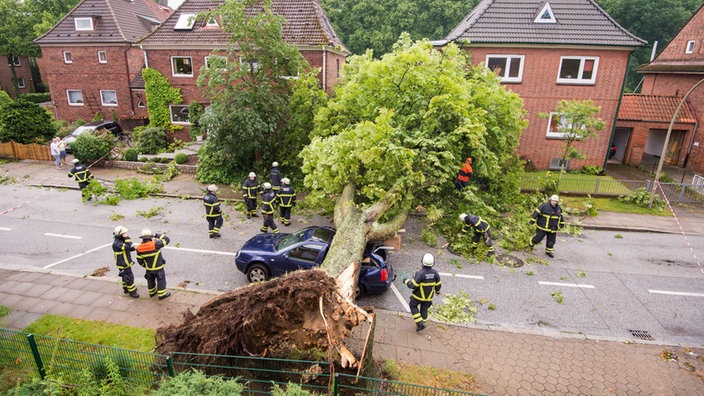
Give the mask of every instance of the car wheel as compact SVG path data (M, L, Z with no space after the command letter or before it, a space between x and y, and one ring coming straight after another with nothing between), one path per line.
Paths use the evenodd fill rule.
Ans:
M267 267L261 264L253 264L247 271L247 277L248 281L252 283L265 281L269 279L269 272Z
M364 286L358 283L355 289L355 299L356 299L366 294L366 290Z

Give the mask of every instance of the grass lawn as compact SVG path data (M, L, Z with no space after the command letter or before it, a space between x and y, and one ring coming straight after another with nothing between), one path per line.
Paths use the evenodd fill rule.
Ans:
M560 190L572 193L606 194L613 195L626 195L632 192L629 186L610 176L600 176L580 174L574 174L564 173L560 185ZM533 172L524 172L524 177L521 178L521 189L535 189L538 184L538 177L544 180L546 177L546 171L537 171ZM551 173L551 178L558 180L559 176L559 172Z
M632 204L619 201L617 198L593 198L598 212L613 212L622 213L645 214L660 216L673 216L668 207L661 211L654 208L645 208ZM583 197L578 197L562 196L560 205L565 208L570 208L582 210L586 209L584 204L587 198Z

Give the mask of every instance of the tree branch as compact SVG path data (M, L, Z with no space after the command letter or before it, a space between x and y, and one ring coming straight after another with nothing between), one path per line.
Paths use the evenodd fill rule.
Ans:
M367 234L367 241L372 241L385 240L393 237L396 233L404 224L413 201L413 199L411 198L403 201L401 204L400 212L392 219L384 223L374 223Z

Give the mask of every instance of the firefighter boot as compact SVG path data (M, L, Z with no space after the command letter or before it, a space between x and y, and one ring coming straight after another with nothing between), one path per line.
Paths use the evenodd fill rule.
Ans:
M425 329L426 327L423 322L419 322L417 323L416 324L416 331L419 332Z
M133 291L129 293L129 296L133 298L138 298L140 297L138 293L135 291Z

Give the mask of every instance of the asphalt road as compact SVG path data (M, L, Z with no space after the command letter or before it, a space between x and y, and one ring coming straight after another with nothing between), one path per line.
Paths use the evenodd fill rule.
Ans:
M437 255L437 267L443 278L443 294L434 301L439 306L444 295L467 292L474 301L484 300L485 304L478 304L477 325L516 331L551 333L573 333L612 339L651 339L657 343L704 346L704 271L700 268L681 234L631 233L586 230L580 237L559 236L556 247L556 258L550 259L537 246L534 253L512 253L526 264L518 268L509 268L482 262L468 262L442 249L425 246L418 237L406 236L401 250L392 253L390 261L398 275L392 289L380 296L362 297L360 304L404 312L410 291L401 281L419 268L421 255L429 250ZM118 281L111 250L113 228L118 224L127 226L134 241L143 227L168 234L172 241L165 251L168 287L225 291L246 285L246 278L234 267L234 253L247 239L257 233L261 224L260 219L248 220L230 208L225 208L226 218L221 239L208 239L203 205L198 201L169 198L154 198L121 202L116 206L81 204L79 191L30 188L13 185L0 185L0 209L7 212L0 219L0 267L11 269L34 268L85 276L103 267L110 269L105 275ZM328 218L296 218L292 226L281 231L294 230L310 224L331 225ZM704 236L688 236L692 246L704 246ZM145 287L142 268L137 267L135 271L140 289ZM552 295L563 295L563 304L558 303ZM147 212L156 212L156 216L144 217ZM121 292L116 283L116 293Z

